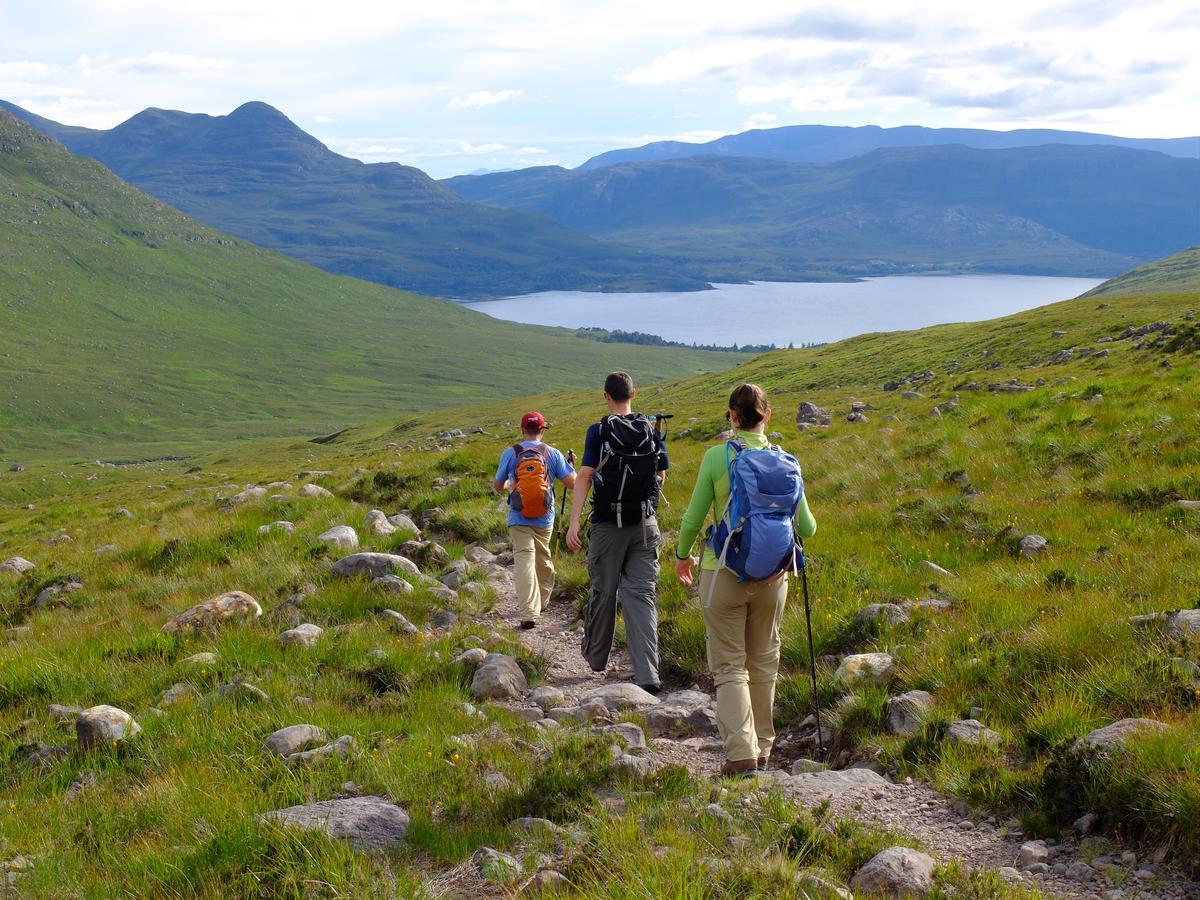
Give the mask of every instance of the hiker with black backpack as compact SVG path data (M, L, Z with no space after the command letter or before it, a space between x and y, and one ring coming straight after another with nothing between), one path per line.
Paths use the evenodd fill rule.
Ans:
M705 452L689 505L682 519L676 556L676 576L683 585L692 585L695 562L690 553L711 509L714 519L701 552L699 593L707 634L708 663L715 681L717 725L726 747L722 775L749 774L766 767L774 741L773 706L780 656L780 623L788 592L788 574L803 565L800 538L813 536L817 526L805 499L800 466L794 457L770 443L764 433L771 411L765 391L755 384L741 384L731 392L727 416L735 436Z
M669 463L664 443L651 418L631 411L636 392L631 376L620 372L607 376L603 392L610 414L588 428L581 464L574 489L567 545L571 551L581 550L580 521L589 491L594 493L587 561L591 586L584 614L583 656L594 672L606 671L613 643L618 600L622 611L635 683L654 694L660 690L658 667L658 621L656 601L660 535L656 517L660 493Z
M554 481L561 480L568 489L575 485L576 473L559 450L544 443L542 439L548 426L540 412L528 412L521 419L522 441L505 449L501 456L493 485L498 492L508 491L508 528L514 556L514 577L521 629L532 629L549 601L554 585L555 575L550 546L555 514Z

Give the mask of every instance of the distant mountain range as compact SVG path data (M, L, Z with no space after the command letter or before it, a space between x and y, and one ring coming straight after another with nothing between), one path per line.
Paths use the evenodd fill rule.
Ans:
M1132 149L1152 150L1174 156L1200 159L1200 136L1165 139L1138 139L1091 133L1041 129L1024 129L1008 131L956 128L899 127L798 125L756 130L725 136L703 143L660 141L633 148L612 150L593 157L578 167L584 171L630 162L658 161L699 156L739 156L805 162L833 162L865 154L878 149L936 146L955 144L977 149L1008 149L1052 144L1117 146Z
M800 163L771 159L708 155L667 161L628 163L587 170L544 167L478 177L463 176L443 181L469 200L545 215L600 238L632 244L689 261L694 270L713 280L783 280L945 270L1105 276L1180 250L1200 240L1200 160L1180 158L1153 151L1115 147L1054 145L1001 150L946 146L878 150L835 163Z
M355 422L556 388L594 386L605 371L621 367L649 381L726 368L745 356L679 348L602 344L567 331L502 322L463 306L327 273L212 229L122 181L95 161L71 154L58 143L0 110L0 453L56 459L113 454L125 458L179 454L198 447L269 435L323 435Z
M706 284L675 261L661 260L646 252L603 242L541 216L467 202L416 168L393 163L367 164L335 154L267 103L249 102L223 117L149 108L109 131L64 126L0 100L0 107L57 139L74 152L97 159L122 178L212 226L340 274L347 274L418 292L461 298L483 298L549 289L640 290L700 289Z

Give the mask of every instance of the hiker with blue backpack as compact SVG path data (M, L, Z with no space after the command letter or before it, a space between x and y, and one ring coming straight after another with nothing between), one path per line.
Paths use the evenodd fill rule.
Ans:
M798 571L803 559L798 539L814 535L817 526L805 499L800 466L794 457L770 443L764 433L771 411L765 391L755 384L741 384L731 392L727 416L734 433L731 439L706 450L688 508L682 519L676 556L676 576L683 585L693 585L695 561L691 552L711 509L715 525L709 527L701 554L699 595L707 633L708 662L715 681L717 726L726 746L722 775L749 774L766 767L774 740L773 707L780 657L780 623L788 592L788 573Z

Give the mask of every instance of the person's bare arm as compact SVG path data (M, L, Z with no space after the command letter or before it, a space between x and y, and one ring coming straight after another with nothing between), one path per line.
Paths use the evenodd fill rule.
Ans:
M582 548L582 543L579 537L580 521L588 494L591 488L594 471L593 467L581 466L575 475L573 485L572 503L566 542L568 549L575 553Z

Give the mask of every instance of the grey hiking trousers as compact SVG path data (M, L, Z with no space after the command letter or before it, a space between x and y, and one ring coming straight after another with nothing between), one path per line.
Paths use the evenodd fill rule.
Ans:
M589 599L584 614L583 657L594 671L605 671L612 648L618 600L625 620L627 644L633 666L635 682L642 686L659 684L656 591L659 563L660 534L656 519L651 518L641 523L620 528L613 523L595 523L591 526L588 560L590 583Z

